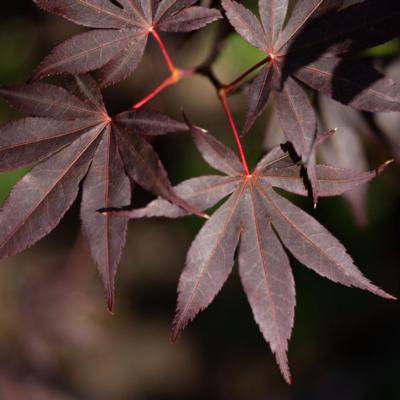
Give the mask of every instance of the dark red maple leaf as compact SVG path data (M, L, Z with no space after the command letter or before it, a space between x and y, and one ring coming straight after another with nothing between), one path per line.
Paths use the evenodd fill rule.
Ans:
M120 0L116 1L106 0L33 0L39 7L45 10L61 16L73 22L93 29L87 32L74 36L55 48L43 61L34 74L33 80L40 79L46 76L65 73L78 74L100 69L100 83L102 87L108 86L128 77L137 67L143 55L150 32L155 29L170 32L186 32L196 30L216 20L221 17L220 12L216 10L194 5L198 0Z
M299 81L316 90L339 101L359 110L375 112L380 111L400 111L400 86L363 62L349 61L342 57L351 51L363 49L382 43L400 34L400 3L396 0L367 0L341 10L344 0L298 0L295 4L287 24L283 26L288 7L289 0L258 0L261 23L254 14L242 5L232 0L221 0L229 20L235 29L247 42L265 52L268 57L265 65L250 86L248 92L248 110L243 132L248 131L264 108L271 92L275 102L275 107L286 138L292 143L297 153L305 163L309 163L317 128L317 121L314 110L307 95ZM309 164L309 174L316 202L316 183L314 179L315 173Z
M234 153L204 131L192 126L193 137L200 152L208 164L227 175L205 176L188 180L176 186L175 190L184 199L200 209L208 209L229 195L227 199L204 225L192 243L187 256L185 268L179 280L177 310L171 334L172 341L176 340L187 323L210 304L225 282L233 267L236 249L239 244L239 269L240 277L256 322L275 356L285 380L290 383L290 375L287 358L288 341L293 327L295 302L294 280L286 251L290 252L303 264L320 275L343 285L361 288L388 299L394 298L372 284L357 268L341 243L314 219L274 190L278 188L303 196L308 196L301 172L302 166L294 161L281 145L276 147L262 158L250 175L243 174L243 167ZM375 171L363 172L323 165L316 165L318 196L334 196L339 195L369 181L384 169L386 162ZM173 218L187 215L185 211L162 199L156 199L143 209L115 212L121 216L132 218L163 216Z
M386 142L390 145L390 149L393 155L399 163L400 159L400 140L399 136L400 118L400 113L386 113L376 113L374 116L376 122L378 126L381 130L381 132ZM386 74L393 79L400 80L400 58L397 58L389 64L385 70Z
M82 228L103 281L109 308L113 305L115 274L125 240L128 220L99 214L96 209L129 205L131 198L131 181L154 193L191 210L193 209L175 194L160 159L145 137L151 135L159 135L174 131L187 130L187 125L154 111L142 110L123 112L112 118L108 116L100 91L95 81L87 75L74 78L68 85L70 91L45 83L34 83L18 87L0 88L0 95L18 110L33 116L0 125L0 172L36 163L31 171L22 178L12 190L0 212L0 258L14 255L30 246L53 230L79 194L79 184L83 181L81 211Z
M338 133L333 136L332 139L322 144L319 148L318 152L323 162L340 167L347 168L352 168L358 170L363 170L368 168L368 163L363 144L363 139L372 138L373 134L372 130L365 119L360 112L349 107L347 107L325 96L319 96L319 105L322 121L325 126L334 126L338 129ZM361 186L353 190L344 194L344 197L351 207L355 220L359 227L363 228L368 224L367 207L367 186Z

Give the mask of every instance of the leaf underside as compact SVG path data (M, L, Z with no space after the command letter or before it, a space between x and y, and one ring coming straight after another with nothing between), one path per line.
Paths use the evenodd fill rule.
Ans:
M260 20L247 8L233 0L222 0L222 4L230 22L238 33L253 46L266 52L271 58L266 67L262 68L248 90L248 109L243 131L247 132L261 114L271 94L273 98L283 132L305 164L314 202L318 200L312 151L315 147L316 117L307 95L296 80L340 102L362 111L375 112L400 111L400 84L389 79L364 62L355 62L343 57L350 53L386 42L400 34L400 3L396 0L368 0L343 8L344 0L300 0L296 2L285 26L283 24L288 8L288 0L258 1Z
M38 80L50 75L67 74L80 74L99 69L100 85L105 88L126 78L133 73L141 61L151 29L169 32L187 32L199 29L220 18L222 14L217 10L193 5L196 1L163 0L158 2L148 0L140 2L125 0L119 2L120 8L110 0L33 0L37 5L44 10L60 16L77 24L92 28L92 30L76 35L54 48L50 55L45 58L35 72L33 79Z
M288 342L291 335L294 319L295 297L294 282L287 254L287 250L303 264L320 275L343 285L361 288L388 299L394 299L370 282L357 268L341 243L312 217L277 193L273 188L279 188L303 196L308 196L302 175L302 167L280 146L273 148L258 164L250 176L244 176L239 167L239 159L227 148L203 130L191 126L195 143L203 157L212 167L224 172L228 176L207 176L188 180L177 186L176 191L182 198L204 210L214 206L223 198L229 196L204 225L190 246L184 269L179 280L177 308L170 339L176 340L186 325L201 311L208 307L221 289L233 268L236 249L239 243L239 271L241 280L255 319L265 339L269 344L284 377L287 382L291 381L287 358ZM318 195L322 197L340 195L369 181L384 169L385 164L375 171L362 172L322 165L315 165ZM159 216L174 218L188 214L160 198L139 209L112 212L126 218L137 218Z
M34 83L18 87L0 88L0 94L15 108L32 116L0 125L0 172L34 164L33 168L14 188L2 208L0 218L3 228L0 235L0 258L13 255L29 247L53 230L77 197L82 182L81 222L84 234L104 285L108 309L113 309L115 276L125 242L127 227L127 219L100 214L97 210L130 205L131 199L131 186L136 183L177 205L180 211L183 206L187 211L202 214L194 207L188 204L175 193L159 158L146 138L175 131L187 130L187 125L159 113L148 110L126 111L111 119L107 114L100 90L96 82L88 74L70 79L68 91L60 87L43 83Z

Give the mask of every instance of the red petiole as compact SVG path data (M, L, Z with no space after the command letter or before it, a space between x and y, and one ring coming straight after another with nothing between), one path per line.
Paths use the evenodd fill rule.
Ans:
M240 139L237 129L230 111L229 106L227 100L227 94L225 89L220 89L218 92L218 96L228 120L230 126L236 143L241 162L243 166L245 175L250 175L250 174L246 159Z
M172 75L176 69L176 68L170 57L168 52L162 40L157 32L153 27L150 31L152 35L158 44L161 51L165 59L168 68L171 73Z
M130 108L134 109L139 109L165 89L181 80L183 78L194 74L194 70L190 69L185 70L176 68L162 40L158 34L154 29L149 30L153 36L158 44L161 51L163 55L170 73L170 74L166 79L147 95L142 99L136 103Z
M268 56L250 68L230 83L225 85L221 85L218 89L218 95L224 111L226 115L234 137L245 175L250 175L250 173L244 152L237 129L230 110L227 100L227 96L245 79L253 72L270 61L272 57ZM176 68L161 38L155 29L151 29L150 31L157 43L163 55L170 73L170 75L159 85L142 99L133 105L131 109L139 109L165 89L174 84L184 77L191 76L197 71L193 70L183 70Z
M262 66L266 64L271 60L271 59L270 55L247 70L237 78L230 83L225 85L223 85L226 95L227 95L235 89L238 85L239 84L253 72Z

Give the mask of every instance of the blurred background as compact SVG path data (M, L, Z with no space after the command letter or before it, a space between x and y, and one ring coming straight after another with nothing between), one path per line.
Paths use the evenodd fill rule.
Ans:
M389 302L357 289L341 287L319 277L292 259L297 291L295 326L289 348L289 357L293 378L291 387L285 384L269 348L258 331L240 284L236 268L214 303L187 328L178 343L173 346L168 340L170 325L174 312L177 280L184 264L185 254L201 223L195 216L175 221L160 219L131 221L127 243L117 277L115 316L106 312L101 283L80 232L78 201L53 232L29 250L0 262L0 400L115 400L246 399L259 400L399 399L400 309L397 302ZM322 199L314 211L310 201L291 196L293 201L314 216L342 242L366 276L390 293L399 297L400 221L400 168L396 163L364 190L346 198ZM0 17L0 84L18 84L28 80L33 70L51 48L82 29L36 8L31 0L14 0L2 6ZM321 112L321 127L340 127L336 137L320 154L320 159L362 169L371 168L390 158L400 159L400 119L398 115L360 115L314 96L313 100ZM167 90L150 103L151 107L180 119L182 107L193 122L205 127L228 145L233 145L228 125L211 85L203 77L193 77ZM106 90L104 95L110 114L127 109L157 85L167 75L157 46L151 41L141 65L132 78ZM174 182L212 171L200 158L187 134L158 138L155 144ZM172 34L164 36L167 46L180 68L194 66L206 58L218 35L217 24L187 37ZM225 40L214 70L223 82L228 82L263 57L235 34L229 34ZM264 150L279 140L279 127L275 126L272 110L267 109L243 143L252 165L258 160ZM400 80L399 41L395 41L358 55ZM0 174L0 198L2 202L10 189L26 170ZM230 99L232 111L240 127L244 119L245 97L239 93ZM0 101L0 122L16 118L18 114ZM135 188L135 204L144 204L151 196ZM256 1L247 2L254 10Z

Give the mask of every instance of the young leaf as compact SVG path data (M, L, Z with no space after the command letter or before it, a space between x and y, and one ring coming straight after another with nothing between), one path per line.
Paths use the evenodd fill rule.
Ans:
M219 11L193 5L196 1L163 0L158 2L147 0L139 2L132 0L125 0L120 2L121 7L117 6L110 0L34 0L37 5L43 9L61 16L78 24L96 29L75 36L55 48L48 57L44 59L34 74L33 80L41 79L46 76L58 74L77 74L92 71L100 68L101 86L106 87L128 77L137 67L142 57L147 42L148 36L152 30L179 32L186 32L196 30L220 18Z
M239 258L240 276L255 319L276 358L285 380L290 383L290 374L287 359L288 342L293 327L295 299L294 283L287 256L281 241L289 251L305 265L323 276L342 284L361 288L388 299L392 297L368 281L356 267L341 243L315 220L273 190L274 186L302 195L308 195L301 174L301 168L281 146L275 148L263 158L249 176L228 167L229 189L221 194L221 186L210 184L210 177L205 177L203 182L191 180L184 182L176 188L180 195L187 201L191 200L204 209L211 206L223 196L232 191L231 196L207 221L193 242L188 253L185 268L179 280L177 309L171 335L174 341L188 322L209 305L222 287L233 267L235 250L240 239ZM319 196L329 196L341 194L370 180L386 166L385 164L375 172L358 173L354 171L319 165L316 168ZM221 150L224 146L203 130L190 125L196 144L204 158L212 167L230 165L239 161L234 159L229 149ZM157 199L141 210L113 212L131 218L157 216L178 217L175 206L169 205L162 199ZM216 189L215 197L209 193Z

